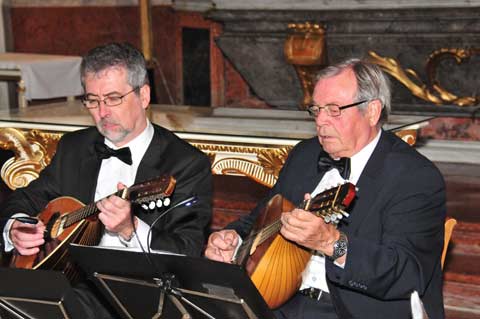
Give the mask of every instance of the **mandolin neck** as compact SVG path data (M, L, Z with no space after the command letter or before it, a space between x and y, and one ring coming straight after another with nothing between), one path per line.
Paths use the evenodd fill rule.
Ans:
M103 197L102 199L98 201L85 206L77 210L70 213L66 216L65 225L64 227L68 227L78 222L94 215L98 213L99 211L96 205L100 201L104 199ZM108 198L113 195L120 197L124 199L128 199L128 187L118 191L104 198Z

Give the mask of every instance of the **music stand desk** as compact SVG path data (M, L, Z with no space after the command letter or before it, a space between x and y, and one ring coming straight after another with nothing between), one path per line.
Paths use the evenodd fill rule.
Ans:
M0 268L0 308L2 308L15 318L43 318L47 319L66 318L84 318L83 313L79 305L72 289L67 279L62 272L54 271L6 268Z
M79 265L94 281L97 286L117 310L122 318L199 318L244 319L254 318L263 319L275 318L270 310L243 268L236 265L226 264L205 259L173 254L145 254L141 252L82 246L71 244L69 250L71 256Z

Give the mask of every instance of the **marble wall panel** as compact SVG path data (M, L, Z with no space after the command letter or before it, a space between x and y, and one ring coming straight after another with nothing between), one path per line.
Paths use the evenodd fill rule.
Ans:
M468 8L429 9L353 10L305 11L219 10L209 13L211 18L224 24L224 33L217 41L222 50L252 87L253 91L271 105L282 108L295 109L300 101L301 95L296 75L292 67L287 64L283 55L283 45L288 34L287 23L308 21L326 25L327 62L332 63L350 57L365 57L371 49L382 56L397 59L404 69L411 68L419 74L419 83L427 83L425 64L430 54L436 50L443 48L480 48L480 7ZM446 61L440 64L437 76L443 86L459 95L478 95L480 56L475 56L463 65L458 66L452 61ZM451 105L437 107L412 95L410 91L394 79L394 110L399 113L445 114L455 116L463 116L474 111L476 107L462 108Z

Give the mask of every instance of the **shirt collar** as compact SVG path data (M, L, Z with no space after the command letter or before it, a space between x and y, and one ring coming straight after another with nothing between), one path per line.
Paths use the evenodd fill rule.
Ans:
M379 131L375 138L368 144L357 153L351 157L351 171L349 181L355 184L357 183L363 170L372 154L379 140L383 130L379 130Z
M147 124L145 129L139 135L129 142L121 147L129 147L132 155L132 161L134 165L139 163L146 151L153 137L154 133L154 129L152 124L147 119ZM120 147L115 146L111 141L105 138L105 144L110 147L114 149L118 149Z

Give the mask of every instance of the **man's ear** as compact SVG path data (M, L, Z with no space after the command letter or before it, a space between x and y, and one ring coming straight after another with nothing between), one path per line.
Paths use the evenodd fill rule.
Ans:
M147 108L150 102L150 87L147 83L140 88L140 97L142 104L142 108L145 109Z
M382 109L382 105L380 99L371 100L368 104L366 115L371 126L376 126L379 121L381 115Z

